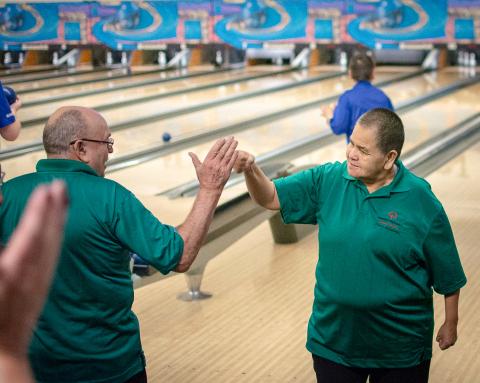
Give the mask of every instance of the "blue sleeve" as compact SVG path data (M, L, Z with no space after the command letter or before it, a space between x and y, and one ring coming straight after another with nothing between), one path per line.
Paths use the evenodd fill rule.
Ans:
M7 101L3 91L3 87L0 81L0 128L2 128L11 124L15 122L15 117L11 110L10 106Z
M344 94L340 97L334 112L333 117L330 121L330 126L334 134L339 135L348 133L348 129L350 125L350 116L351 112L348 103L348 98L346 94Z
M387 97L388 110L389 108L390 110L395 111L395 109L390 99L390 98Z

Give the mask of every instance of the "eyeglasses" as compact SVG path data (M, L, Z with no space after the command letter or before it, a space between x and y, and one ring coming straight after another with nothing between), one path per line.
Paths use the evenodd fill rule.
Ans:
M110 152L113 151L114 139L110 137L106 140L99 140L89 139L83 138L74 140L69 143L69 145L73 145L74 144L78 141L85 141L89 142L102 143L107 145L107 148Z

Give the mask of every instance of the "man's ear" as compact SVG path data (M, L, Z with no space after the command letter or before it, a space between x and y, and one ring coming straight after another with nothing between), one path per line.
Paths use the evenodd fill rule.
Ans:
M384 166L384 167L386 170L390 170L393 166L395 162L395 161L398 157L398 153L396 150L392 150L388 152L386 156L386 160Z
M84 142L80 140L77 140L72 146L72 148L77 157L82 160L86 155L86 147Z

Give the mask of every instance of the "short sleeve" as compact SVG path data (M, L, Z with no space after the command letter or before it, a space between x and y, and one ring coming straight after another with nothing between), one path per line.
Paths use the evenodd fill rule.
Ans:
M2 86L0 82L0 128L2 128L11 124L15 122L15 117L11 110L11 109L4 94Z
M348 104L348 99L346 94L343 94L339 99L334 111L333 117L330 121L330 126L334 134L338 135L343 134L347 134L350 126L351 114L351 109Z
M285 223L317 224L318 198L318 187L322 172L322 167L317 167L287 177L274 180L274 183L280 203L280 210Z
M442 207L434 219L424 242L423 248L431 275L432 286L437 293L447 295L456 291L466 284L466 277L463 270L449 221L447 215Z
M390 99L390 97L389 99L387 95L386 98L387 96L387 108L393 111L395 111L395 109Z
M112 230L121 243L132 252L137 254L146 261L162 273L165 274L175 269L179 262L183 252L183 240L174 227L162 223L147 209L143 205L133 194L125 189L121 189L117 191L113 226Z

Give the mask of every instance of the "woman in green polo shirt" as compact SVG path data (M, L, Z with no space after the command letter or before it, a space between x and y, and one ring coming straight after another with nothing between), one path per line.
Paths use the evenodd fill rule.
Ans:
M316 269L316 280L313 309L308 326L307 349L313 354L314 368L319 382L364 383L369 376L371 383L398 382L427 383L432 352L433 322L433 290L445 296L445 321L435 338L443 350L453 345L457 338L459 290L466 282L448 219L442 206L432 192L428 183L407 170L399 159L404 140L403 124L395 113L386 109L374 109L364 114L358 121L346 151L347 159L344 163L330 163L271 182L255 163L253 155L240 151L235 167L237 172L243 172L250 195L258 204L268 209L280 210L285 223L319 224L319 257Z

